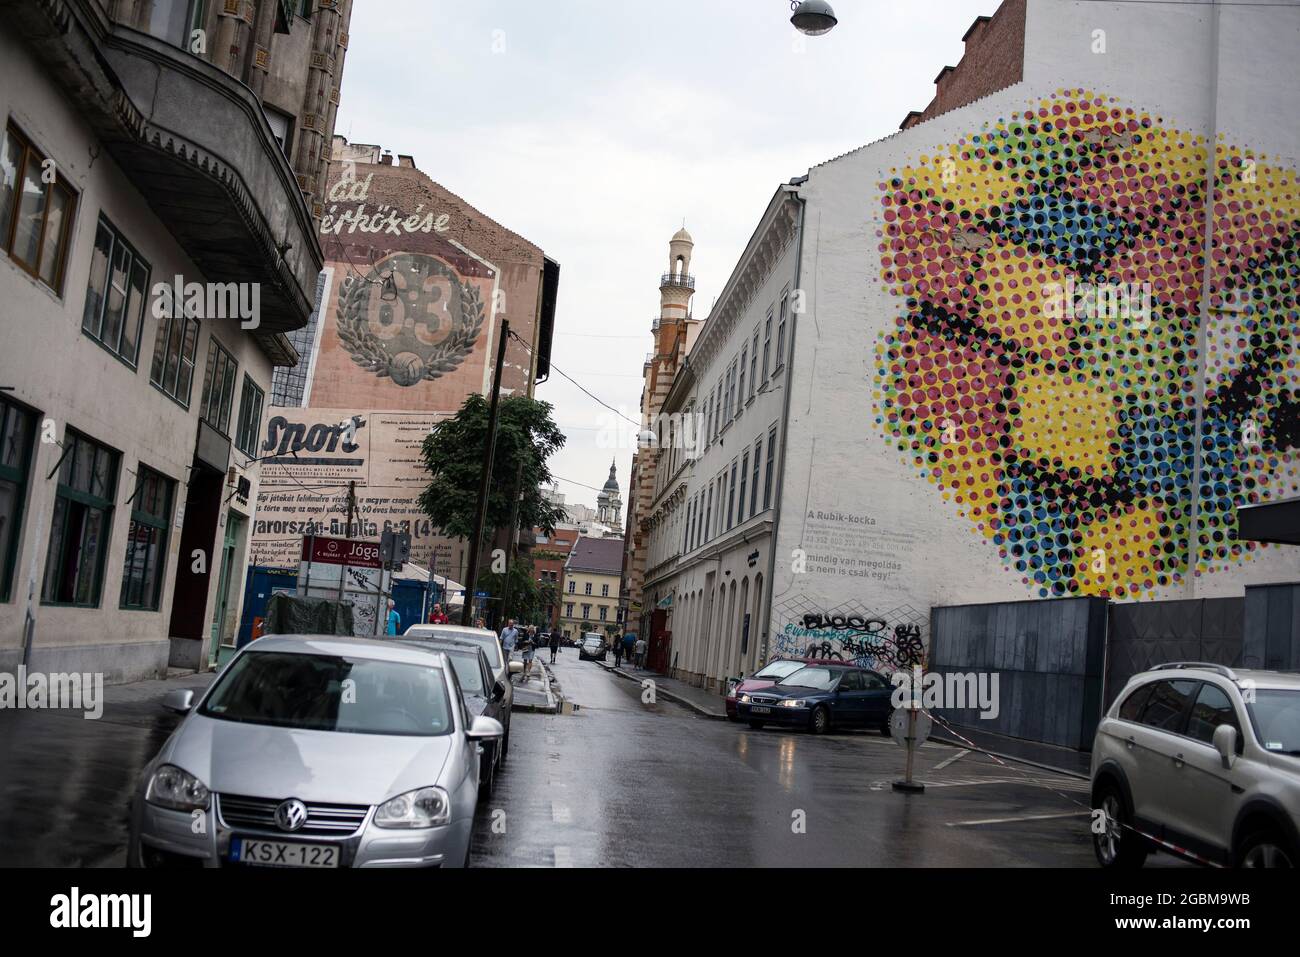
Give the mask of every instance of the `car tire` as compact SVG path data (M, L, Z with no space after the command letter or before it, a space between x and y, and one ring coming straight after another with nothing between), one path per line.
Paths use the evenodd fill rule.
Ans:
M879 733L885 737L892 737L891 724L894 711L892 708L886 715L884 720L879 729Z
M508 723L502 738L500 760L503 764L506 760L508 755L510 737L509 726Z
M758 730L762 730L765 724L765 722L757 720L748 720L748 725L751 729Z
M1132 828L1132 816L1118 787L1113 784L1106 784L1099 790L1093 803L1107 814L1107 830L1101 834L1092 833L1094 852L1100 865L1105 869L1112 870L1138 869L1142 866L1149 852L1149 843Z
M813 711L809 720L809 728L812 733L817 734L825 734L830 728L830 714L828 709L823 705L818 705Z
M1266 867L1273 868L1295 868L1300 861L1296 852L1283 835L1273 828L1260 828L1249 832L1240 843L1234 857L1237 866L1244 868Z

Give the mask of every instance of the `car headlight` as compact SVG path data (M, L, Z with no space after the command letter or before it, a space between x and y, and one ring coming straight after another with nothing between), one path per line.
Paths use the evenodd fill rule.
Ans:
M210 803L210 791L198 778L178 767L165 763L155 771L148 782L145 797L146 802L153 805L179 811L208 810Z
M780 702L780 707L793 708L801 708L805 707L806 703L803 699L787 699Z
M751 699L749 694L741 694L738 699L739 703L750 703Z
M430 786L402 794L387 801L377 809L374 822L377 827L419 829L444 825L450 823L450 802L446 791L440 787Z

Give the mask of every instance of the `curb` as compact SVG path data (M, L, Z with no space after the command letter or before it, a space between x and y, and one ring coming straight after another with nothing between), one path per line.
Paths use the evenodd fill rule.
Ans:
M929 740L940 742L976 753L986 754L997 758L1031 766L1040 769L1086 781L1090 780L1090 776L1076 771L1005 753L977 747L973 747L968 743L946 735L931 733Z
M656 694L690 709L700 716L715 720L726 720L726 713L721 714L707 710L685 697L663 689L656 684ZM597 662L608 671L626 679L639 683L642 679L634 675L626 673L622 669L607 665L602 662Z

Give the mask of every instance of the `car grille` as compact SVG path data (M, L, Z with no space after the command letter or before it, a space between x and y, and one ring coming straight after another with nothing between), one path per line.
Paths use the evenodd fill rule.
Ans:
M217 796L219 816L229 828L249 828L280 833L316 836L347 836L355 833L362 825L369 811L367 805L353 805L306 803L308 816L303 826L294 832L284 832L276 825L275 812L283 800L239 796L222 794Z
M759 695L751 695L751 704L770 705L775 704L782 699L778 697Z

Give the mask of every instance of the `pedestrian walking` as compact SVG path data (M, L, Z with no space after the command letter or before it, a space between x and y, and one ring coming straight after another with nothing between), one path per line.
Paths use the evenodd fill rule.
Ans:
M519 647L524 666L523 677L524 681L529 680L536 649L536 642L534 633L532 629L524 632L519 642Z
M623 655L624 645L621 640L615 640L613 648L614 656L614 664L616 668L620 667Z
M633 659L634 647L636 636L629 632L622 640L623 657L631 663Z
M518 642L520 637L520 632L517 627L514 619L509 619L506 626L502 631L500 635L500 639L503 651L507 662L510 660Z
M556 630L552 630L549 637L550 658L550 662L553 666L557 660L557 656L560 649L560 633Z
M392 598L387 600L387 621L386 634L390 636L395 636L399 634L401 620L400 615L395 608L395 602Z
M429 623L436 624L449 624L448 616L443 612L441 604L435 603L429 617Z
M634 646L636 665L638 669L644 669L647 644L644 638L638 638Z

